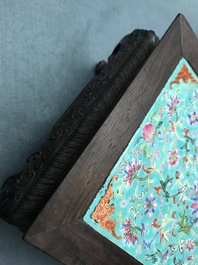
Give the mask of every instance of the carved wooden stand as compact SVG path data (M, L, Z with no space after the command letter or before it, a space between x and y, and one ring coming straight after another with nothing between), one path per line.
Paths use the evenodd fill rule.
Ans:
M110 240L110 234L114 231L113 222L109 223L107 234L100 233L92 227L97 224L94 219L91 227L85 220L85 214L91 216L93 212L92 203L101 190L109 175L148 113L181 60L185 59L192 68L197 77L198 70L198 41L187 21L182 15L179 14L131 84L122 96L112 111L108 107L113 105L110 100L111 96L106 96L110 91L116 96L119 88L126 89L129 75L134 73L136 59L142 56L141 51L137 57L133 54L137 47L133 49L130 64L129 61L130 55L121 55L122 45L115 50L112 60L109 60L118 72L114 71L109 64L101 71L100 75L109 69L107 80L101 87L106 86L106 90L101 94L101 108L95 103L92 110L95 114L95 106L99 109L111 112L101 126L66 176L61 175L62 182L49 200L24 237L26 241L50 255L66 265L118 265L162 263L173 264L185 263L187 259L192 265L196 259L196 250L188 260L189 251L185 244L178 252L179 256L173 259L169 243L165 244L168 250L159 253L156 247L163 245L159 237L155 241L151 240L149 232L149 240L145 241L145 231L144 220L148 227L156 224L154 219L152 224L149 217L144 211L144 206L142 205L143 214L138 239L133 226L128 227L133 236L132 242L138 240L138 244L145 252L141 252L139 260L135 259L137 251L132 244L128 245L122 233L117 233L116 236L122 235L122 246ZM193 223L185 223L191 218L179 212L181 211L177 203L178 214L185 222L177 222L178 232L173 241L168 242L179 243L182 238L180 234L182 228L185 234L197 220L192 218ZM117 203L112 198L109 210L108 198L103 197L107 211L113 211L113 205ZM60 155L56 154L49 167L59 168L59 160L55 159ZM190 236L190 242L196 242L196 230L192 230ZM109 220L118 220L120 216L116 209ZM85 114L83 122L89 124L87 119L92 111L90 110ZM116 231L121 231L124 222L120 221ZM177 174L172 183L177 189ZM80 131L77 140L88 131ZM76 145L69 145L70 150L74 152ZM161 220L168 218L162 213ZM153 34L147 33L151 37L153 46ZM169 203L163 204L169 210ZM162 187L165 182L158 180ZM114 195L118 190L114 185ZM127 211L130 218L136 219ZM148 46L139 50L144 51L149 47ZM156 192L152 186L153 192L157 197ZM104 212L100 211L103 220ZM130 188L127 192L135 192ZM155 257L156 253L160 254L158 258ZM128 199L128 205L133 206ZM64 134L60 134L56 141ZM149 172L152 168L145 168ZM175 214L169 216L174 219ZM78 128L83 128L79 123ZM36 183L40 183L40 177ZM117 62L120 67L116 68ZM162 226L158 233L163 230ZM195 204L191 208L195 209ZM189 79L185 77L185 81Z
M96 68L96 77L90 81L70 107L66 111L54 126L51 134L46 144L42 147L40 151L29 156L27 160L27 165L20 174L8 178L2 187L0 194L0 216L5 220L19 227L25 232L33 222L54 192L66 176L98 130L124 93L143 65L155 47L159 40L152 31L140 30L136 30L123 38L108 59L108 62L103 61L98 64Z

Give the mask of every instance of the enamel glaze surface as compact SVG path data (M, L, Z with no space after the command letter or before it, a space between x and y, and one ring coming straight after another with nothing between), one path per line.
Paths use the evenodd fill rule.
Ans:
M171 76L142 123L109 175L104 185L99 192L84 217L84 221L95 230L125 251L143 264L195 264L198 257L198 164L197 156L198 146L198 78L186 60L182 59Z

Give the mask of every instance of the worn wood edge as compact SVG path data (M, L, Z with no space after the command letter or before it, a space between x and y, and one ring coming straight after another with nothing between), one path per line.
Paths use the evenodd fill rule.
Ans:
M136 265L142 265L142 263L138 261L124 251L120 251L120 248L107 239L100 235L93 229L80 220L71 224L64 224L57 227L46 232L41 232L35 236L27 237L25 241L38 245L42 249L49 255L54 258L59 257L59 261L64 264L75 265L94 265L98 264L103 265L112 265L110 264L119 265L127 265L131 264ZM90 245L90 243L97 238L96 243ZM61 248L59 247L60 241L62 241ZM90 255L90 253L95 253L95 255ZM50 244L53 240L53 246ZM73 240L75 238L78 240Z
M183 15L180 14L181 32L182 41L183 57L188 61L192 68L197 69L198 67L198 61L197 56L194 55L197 54L198 54L198 41L196 35L188 22ZM191 32L190 37L189 35L189 31Z

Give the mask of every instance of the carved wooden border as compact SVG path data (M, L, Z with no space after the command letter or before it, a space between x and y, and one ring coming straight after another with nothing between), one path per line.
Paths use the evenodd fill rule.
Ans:
M185 18L181 15L178 15L144 66L107 119L106 120L64 180L25 236L25 240L65 264L70 265L108 265L112 264L116 265L141 264L126 253L103 237L82 221L82 219L95 196L103 184L109 173L119 157L122 153L148 111L180 60L181 58L185 58L193 67L194 71L198 73L198 43L196 37Z
M139 30L135 31L123 38L114 50L107 63L103 61L97 65L97 74L95 78L89 82L74 102L63 115L55 125L49 139L39 152L31 155L27 161L27 165L23 171L19 174L9 178L4 184L0 193L0 216L9 222L19 226L23 231L27 230L53 193L65 177L95 134L101 125L115 106L157 44L158 40L153 31Z

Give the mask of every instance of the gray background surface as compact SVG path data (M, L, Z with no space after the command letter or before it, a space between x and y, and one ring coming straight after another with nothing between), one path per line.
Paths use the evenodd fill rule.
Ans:
M123 36L137 28L153 29L160 38L164 34L167 28L178 13L184 14L198 36L198 21L197 17L198 7L197 0L112 0L5 0L0 0L0 186L7 177L20 171L25 165L25 160L29 154L38 150L46 140L54 123L74 99L85 85L94 75L94 67L97 62L108 57L115 46ZM12 226L0 220L0 265L36 265L45 264L50 265L59 263L21 240L22 233Z

